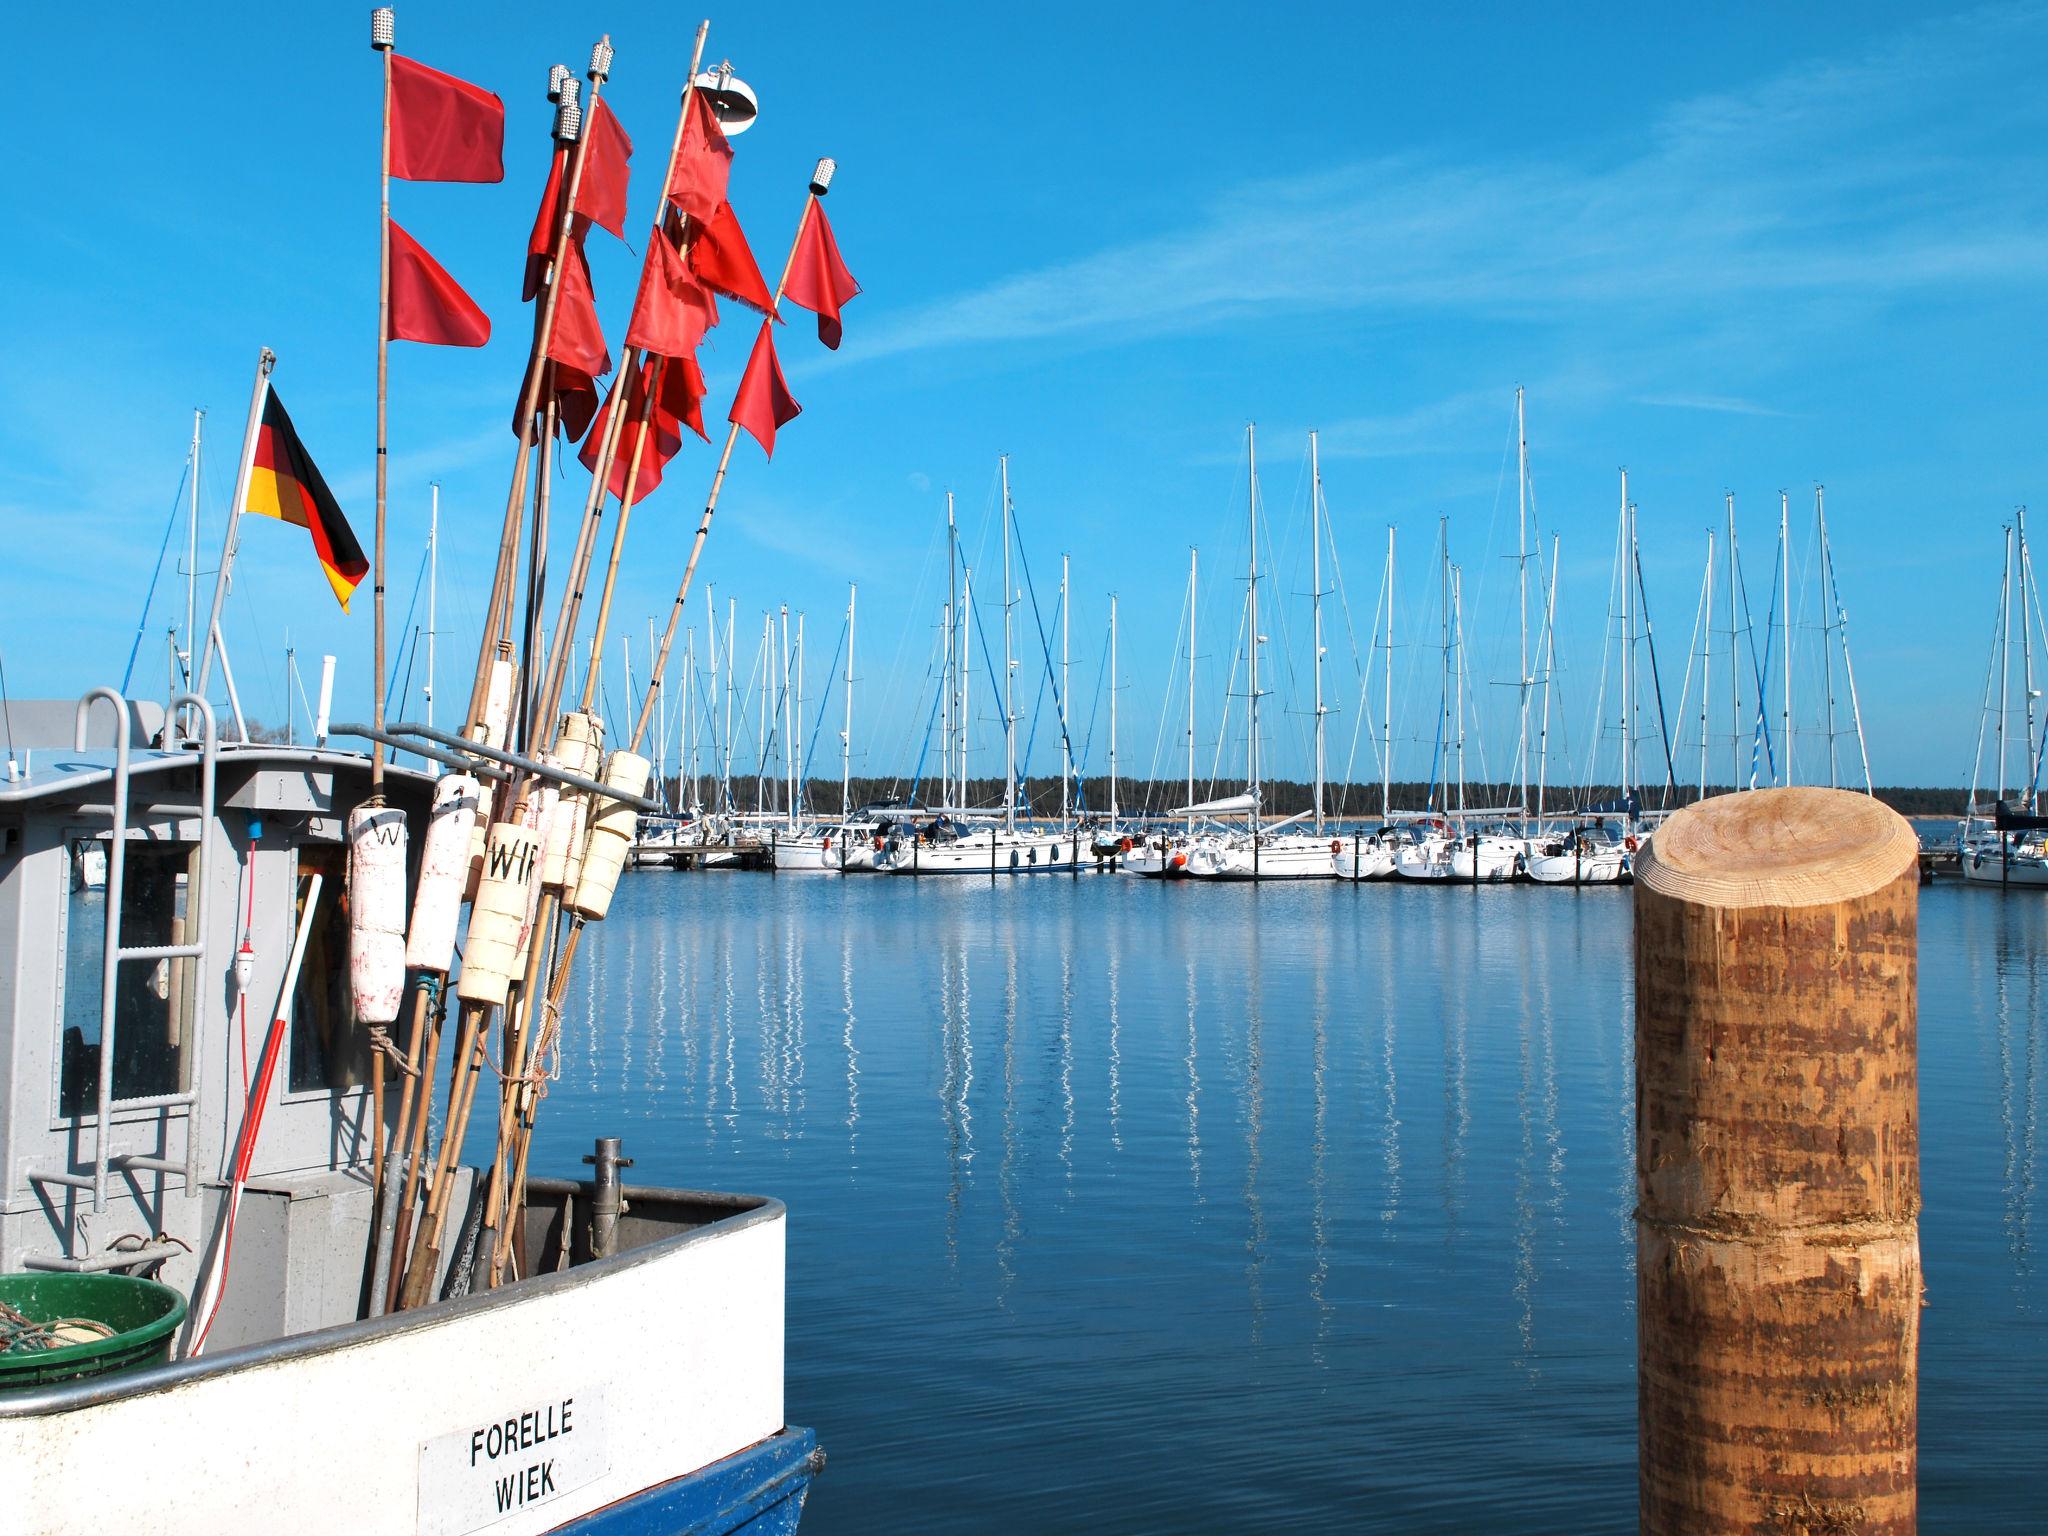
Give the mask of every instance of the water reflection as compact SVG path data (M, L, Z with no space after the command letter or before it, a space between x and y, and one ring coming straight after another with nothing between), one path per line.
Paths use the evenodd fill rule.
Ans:
M807 1514L817 1529L1263 1528L1283 1481L1294 1526L1397 1531L1481 1529L1507 1507L1532 1531L1628 1530L1633 1516L1633 1026L1626 894L1355 889L1174 889L1115 880L986 886L649 875L624 882L608 923L591 929L563 1037L570 1068L543 1113L550 1173L641 1115L686 1132L632 1146L643 1179L763 1190L789 1202L789 1409L849 1448ZM1931 1310L1922 1347L1924 1498L1967 1485L1974 1497L1953 1528L1990 1529L2002 1482L1970 1482L1966 1459L1995 1441L2008 1471L2038 1436L2046 1277L2033 1259L2043 1067L2042 906L1936 891L1923 897L1922 1093ZM807 1019L838 1014L837 1052L816 1101L806 1095ZM1190 1487L1133 1475L1176 1449L1204 1467ZM936 1470L925 1461L936 1422L976 1424ZM905 1522L903 1492L937 1475L950 1495ZM993 1123L999 1162L974 1178L975 1154ZM1059 1492L1033 1503L1048 1464L1061 1467Z

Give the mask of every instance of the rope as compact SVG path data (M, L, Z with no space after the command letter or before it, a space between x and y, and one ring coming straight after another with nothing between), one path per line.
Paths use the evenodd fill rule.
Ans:
M24 1353L32 1350L63 1349L97 1339L111 1338L119 1331L99 1320L78 1317L60 1318L39 1324L5 1303L0 1303L0 1354ZM68 1331L85 1332L90 1338L60 1337Z
M388 1026L379 1024L368 1026L369 1043L373 1051L379 1052L389 1059L403 1076L419 1076L419 1070L411 1064L393 1040Z

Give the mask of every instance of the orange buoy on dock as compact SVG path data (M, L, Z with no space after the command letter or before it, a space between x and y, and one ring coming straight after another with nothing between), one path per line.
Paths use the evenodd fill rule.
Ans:
M1917 1517L1917 1344L1921 1301L1916 1014L1918 843L1906 821L1873 799L1848 792L1797 787L1718 796L1673 815L1636 861L1639 1500L1644 1533L1913 1532Z

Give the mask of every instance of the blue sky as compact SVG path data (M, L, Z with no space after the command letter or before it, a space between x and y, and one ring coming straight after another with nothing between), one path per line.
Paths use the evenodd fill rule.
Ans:
M852 580L860 582L858 766L883 773L915 765L942 572L935 550L950 486L980 570L992 574L996 454L1009 453L1016 509L1047 622L1062 550L1074 559L1075 733L1104 768L1107 708L1096 680L1111 589L1120 594L1123 771L1184 772L1174 654L1190 543L1202 548L1198 690L1206 778L1242 592L1245 422L1256 419L1274 579L1266 585L1269 772L1307 771L1306 434L1315 426L1346 592L1327 606L1333 769L1350 757L1358 685L1342 610L1362 637L1379 597L1386 525L1398 524L1395 775L1426 776L1433 752L1438 516L1462 565L1475 755L1500 774L1514 751L1513 389L1525 386L1539 527L1560 536L1557 779L1579 775L1598 698L1619 466L1629 466L1668 709L1677 710L1708 528L1733 490L1752 601L1766 606L1780 487L1793 496L1795 583L1810 584L1812 486L1822 481L1876 779L1954 784L1969 773L2006 518L2040 493L2048 113L2033 73L2048 44L2042 5L1955 10L1868 5L1715 7L1678 18L1638 9L1474 7L1443 13L1194 6L1043 10L749 8L713 18L711 46L760 92L761 123L738 142L732 195L765 266L781 255L815 156L841 161L829 209L863 293L832 356L798 317L780 345L804 412L769 465L743 440L699 578L738 602L743 673L766 607L806 611L815 703ZM204 565L212 565L256 348L278 352L276 384L366 543L372 514L377 76L364 7L224 7L210 14L116 6L90 39L91 70L28 73L6 296L18 361L0 384L0 518L14 555L0 645L15 696L67 695L121 675L198 404L210 409ZM544 73L609 29L619 52L610 97L640 149L629 234L644 229L695 19L660 7L400 6L401 50L499 91L509 108L504 185L395 185L394 212L492 314L499 339L481 352L394 347L390 603L399 626L425 539L428 480L443 484L442 701L459 705L513 453L505 421L523 353L517 273L548 150ZM345 620L296 529L249 526L228 631L250 712L281 717L284 643L341 656L341 714L367 705L368 587ZM636 514L618 611L640 645L672 591L715 452L696 444ZM617 349L638 257L600 232L591 237L600 310ZM1816 636L1796 643L1801 778L1824 777ZM164 626L183 613L181 579L165 569L135 687L161 688ZM752 335L735 317L703 355L720 416ZM28 56L76 53L56 20ZM1036 731L1032 768L1057 764L1051 724ZM576 470L555 505L581 505Z

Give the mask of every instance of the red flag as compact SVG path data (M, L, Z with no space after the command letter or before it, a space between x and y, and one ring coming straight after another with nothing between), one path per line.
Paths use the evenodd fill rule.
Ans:
M706 382L693 356L669 359L662 376L656 408L683 425L687 426L705 441L709 441L702 418L702 402L708 392Z
M580 245L572 240L557 279L558 290L547 356L595 379L610 371L611 361L599 323L586 259Z
M679 211L692 220L709 221L726 196L732 153L725 135L712 112L705 91L692 90L690 110L671 170L666 195Z
M817 315L820 340L830 349L838 348L842 335L839 309L862 289L844 265L821 202L812 199L784 287L784 297Z
M694 353L706 330L718 323L718 310L714 294L693 276L673 244L674 214L664 221L666 226L652 229L625 343L668 357L685 357Z
M502 149L505 110L499 97L479 87L394 53L390 56L389 123L391 176L413 181L496 182L503 180Z
M601 98L593 106L586 129L590 136L577 197L578 216L584 216L623 240L632 144L609 107Z
M764 320L727 419L753 435L771 459L777 430L799 415L802 408L789 393L774 350L770 321Z
M475 347L486 345L490 336L490 320L454 279L395 220L388 223L390 247L390 299L387 338L450 346Z
M738 221L729 203L721 203L711 219L692 230L687 261L697 277L710 287L764 313L772 312L773 300L746 241Z
M558 145L552 157L549 175L530 236L521 298L529 302L536 297L544 283L558 225L558 208L567 157L567 147Z

